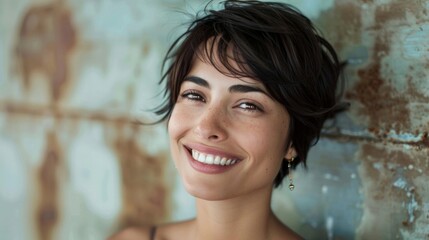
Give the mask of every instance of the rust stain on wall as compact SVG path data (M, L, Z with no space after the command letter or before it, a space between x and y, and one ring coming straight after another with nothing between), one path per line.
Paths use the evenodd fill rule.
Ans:
M64 93L66 87L70 79L68 69L68 59L72 49L76 44L76 32L73 25L70 12L61 3L54 3L48 5L32 7L28 10L24 16L19 30L16 51L22 74L23 86L27 91L31 86L31 78L34 73L42 73L50 81L52 101L58 101Z
M76 110L70 109L65 110L57 109L54 111L48 106L33 105L27 104L18 103L10 102L0 102L0 111L7 112L11 114L21 114L30 115L33 117L50 116L60 121L68 119L75 120L83 120L94 121L104 123L127 124L135 124L135 119L131 119L128 115L118 114L109 114L81 109Z
M347 46L352 46L360 43L361 39L362 24L361 19L361 9L359 3L357 2L336 1L335 6L323 12L319 18L314 22L320 25L325 30L323 33L332 44L336 50L341 51Z
M409 109L407 108L408 100L399 93L391 86L386 83L381 74L381 60L389 51L389 42L388 40L390 37L387 33L380 31L376 37L372 53L372 62L365 68L358 70L357 74L360 80L354 87L352 90L346 93L346 97L350 99L356 99L364 106L360 111L361 114L369 117L369 130L374 132L376 131L393 128L398 132L404 128L409 128L410 124L409 113Z
M426 107L429 102L429 96L419 88L422 83L426 83L427 70L424 66L428 64L425 56L414 55L409 59L397 57L404 55L405 49L398 49L398 41L413 29L407 26L418 27L419 23L427 23L424 1L416 1L410 2L398 1L379 2L378 1L359 1L366 4L365 10L375 14L373 19L363 19L359 31L353 34L370 48L369 61L358 69L351 69L353 75L356 79L355 85L346 92L346 98L357 103L357 119L365 118L368 130L374 134L376 138L363 139L357 138L362 147L357 157L361 160L359 172L362 183L363 202L362 207L364 213L359 227L357 231L357 239L400 239L406 236L418 239L428 238L428 187L425 183L429 181L427 174L429 167L428 153L429 147L427 124L418 119L425 119L429 113ZM406 66L402 72L395 68L402 63ZM341 51L344 45L350 47L350 43L338 43ZM364 9L351 4L350 8ZM355 19L353 11L350 18ZM349 20L350 28L354 24ZM352 44L358 43L353 39ZM336 30L328 26L327 29Z
M411 128L411 124L409 104L413 102L428 102L429 98L418 92L413 82L413 76L409 74L405 80L406 84L406 88L399 92L390 82L389 77L383 76L382 71L389 68L388 63L381 61L391 52L391 42L393 27L399 24L405 24L405 19L406 13L404 7L410 11L418 12L419 4L407 4L402 1L393 1L389 4L380 5L376 7L373 34L375 40L372 51L371 59L368 65L357 72L359 80L355 86L346 93L346 98L353 100L357 100L363 105L359 112L361 115L369 117L368 129L380 137L387 131L391 129L399 133L403 131L407 131ZM418 13L414 16L418 17L422 14ZM387 76L392 73L388 72Z
M165 171L167 162L168 154L161 154L152 156L145 152L136 140L140 134L139 126L135 125L122 125L117 127L118 132L123 134L112 141L121 166L122 180L123 212L120 221L121 227L128 226L149 225L163 222L169 217L170 207L169 209L170 190L164 180ZM127 135L127 131L133 133Z
M409 129L411 125L410 118L409 119L410 112L408 108L409 99L405 98L403 94L399 92L385 81L381 75L381 65L379 55L385 54L388 50L388 45L383 40L377 39L374 50L373 62L365 68L358 71L358 75L360 80L355 86L353 90L347 93L346 97L350 99L357 99L364 106L360 111L361 114L369 117L369 130L377 134L382 134L387 129L393 129L397 132L401 132L402 129Z
M409 4L409 2L403 1L390 1L389 4L385 4L381 5L376 8L374 23L374 28L376 29L380 29L384 27L386 23L393 21L402 22L402 23L406 23L406 15L408 10L409 12L410 8L408 8L414 4Z
M427 178L426 174L429 170L429 166L427 158L428 152L415 152L406 153L400 148L386 149L383 144L364 144L360 154L363 160L360 169L361 177L366 180L363 183L363 193L365 197L364 203L366 213L365 213L360 227L363 234L360 239L395 239L401 236L401 227L392 230L391 226L401 226L411 232L416 230L416 222L428 214L421 209L428 201L422 196L426 191L425 187L414 181L418 178ZM381 219L389 221L380 221Z
M38 172L37 178L39 186L39 198L36 213L36 222L38 239L43 240L47 240L52 239L54 229L58 224L60 216L59 207L59 193L58 174L63 161L60 146L57 137L53 132L47 134L47 142L43 160Z
M410 23L407 19L407 14L411 14L415 16L417 23L427 21L427 5L426 7L427 1L425 0L416 0L411 2L407 1L393 0L386 4L382 4L376 8L374 27L376 29L381 29L386 26L385 23L388 22L395 22L399 25L407 25Z

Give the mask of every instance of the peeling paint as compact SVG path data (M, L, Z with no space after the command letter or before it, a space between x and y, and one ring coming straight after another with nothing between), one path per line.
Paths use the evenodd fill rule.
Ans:
M362 183L365 197L364 204L364 215L358 231L358 239L387 239L400 238L405 232L415 239L425 236L416 230L422 220L423 213L420 206L428 199L423 197L424 189L421 185L417 185L413 182L427 170L427 121L429 97L425 91L427 69L423 65L427 58L419 53L427 51L425 43L421 42L426 34L424 19L420 10L422 2L418 1L409 4L402 1L390 1L386 4L372 5L367 5L366 10L370 12L374 9L374 24L365 26L368 32L368 38L373 40L373 46L368 63L356 71L358 80L354 87L347 92L346 97L351 100L356 100L360 107L358 112L361 116L365 116L369 131L374 134L378 147L363 145L361 154L363 169L360 173L366 181ZM389 226L402 226L405 230L400 228L395 231ZM376 209L375 205L384 203L381 209ZM417 112L416 107L418 103L423 103ZM381 223L383 218L390 221ZM397 144L394 148L390 143Z
M407 185L406 181L402 178L398 178L393 184L393 186L403 189L405 189L406 185Z
M404 56L406 57L420 59L425 58L429 60L429 53L428 55L429 49L429 41L426 40L429 39L429 24L423 24L417 29L413 29L406 35L403 46L404 46Z
M407 196L411 198L409 203L408 203L406 207L408 211L409 218L408 219L407 224L413 224L415 220L415 216L414 214L419 208L417 201L416 201L414 193L408 194L411 192L407 192Z
M421 222L424 215L420 206L428 200L422 197L425 190L424 186L418 184L415 179L421 177L429 180L424 173L428 171L427 159L428 151L420 152L416 150L405 153L398 147L390 147L386 149L380 144L376 145L364 145L360 154L363 160L360 172L361 176L366 180L363 184L363 193L365 197L364 204L364 214L359 231L359 239L371 238L384 239L395 238L401 235L401 227L394 231L388 226L401 226L411 232L415 231L417 219ZM423 172L413 171L416 165L423 169ZM388 222L379 221L378 219L389 219ZM410 170L409 166L413 166Z
M328 239L331 240L332 240L334 235L333 231L334 225L334 218L332 216L328 216L326 219L326 227L325 225L328 234L326 235L328 235Z
M406 21L406 12L410 12L414 13L417 19L420 15L417 10L419 9L419 2L413 4L397 1L392 1L391 3L380 5L375 8L373 29L371 33L374 40L374 46L372 50L371 60L367 66L358 70L357 74L360 80L351 91L347 91L346 98L353 100L357 100L362 106L359 113L368 117L369 122L368 127L370 131L379 136L393 130L397 133L401 133L406 129L412 128L411 117L411 113L410 106L411 102L429 102L429 97L419 91L416 87L411 74L401 81L405 89L399 90L391 85L392 75L386 74L385 72L393 71L394 66L389 66L389 55L398 55L396 52L402 49L392 49L393 43L393 35L396 31L397 26ZM392 26L386 28L386 25ZM424 110L429 112L429 109Z

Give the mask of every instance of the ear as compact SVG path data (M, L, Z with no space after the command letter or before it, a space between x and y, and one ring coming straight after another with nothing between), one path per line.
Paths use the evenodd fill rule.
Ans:
M298 155L296 150L292 142L290 143L285 155L285 159L288 160L293 159L291 158L296 158L297 156Z

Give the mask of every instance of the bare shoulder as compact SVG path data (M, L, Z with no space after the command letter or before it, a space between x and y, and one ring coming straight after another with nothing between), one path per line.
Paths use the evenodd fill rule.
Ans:
M274 239L278 239L279 240L283 239L294 240L304 240L304 238L300 236L300 235L284 224L277 218L276 217L276 222L275 226L276 231L274 232L276 233Z
M170 240L171 239L189 239L190 227L191 229L193 222L194 224L194 220L187 220L185 221L175 222L161 225L157 227L157 236L160 239Z
M149 240L150 236L150 227L129 227L109 237L108 240Z
M189 228L193 221L189 220L187 221L177 222L159 225L160 226L156 226L156 239L168 240L172 239L176 239L180 236L180 239L188 239ZM129 227L109 237L107 240L150 240L151 227Z

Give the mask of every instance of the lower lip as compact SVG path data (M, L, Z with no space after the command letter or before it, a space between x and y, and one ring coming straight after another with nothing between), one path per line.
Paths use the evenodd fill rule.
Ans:
M223 173L227 171L233 167L239 163L236 163L232 165L227 165L221 166L223 165L205 164L198 161L197 161L193 158L188 150L186 150L186 151L188 158L190 164L196 171L208 174L218 174Z

